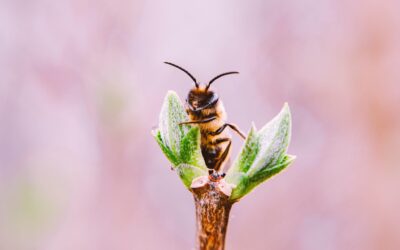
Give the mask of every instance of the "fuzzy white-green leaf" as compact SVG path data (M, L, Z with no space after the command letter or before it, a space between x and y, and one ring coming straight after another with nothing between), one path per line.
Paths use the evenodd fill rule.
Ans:
M269 122L257 133L258 137L259 150L258 151L257 156L254 161L248 172L249 177L256 175L260 171L265 168L271 167L275 165L279 160L283 158L287 150L291 135L291 117L289 107L286 103L280 113Z
M173 91L169 91L166 96L164 100L159 119L159 129L161 134L161 138L165 145L169 148L176 154L179 154L180 143L183 138L188 131L190 127L186 125L179 125L180 122L187 121L188 117L180 100L177 94Z
M155 138L160 147L167 158L176 169L178 174L185 185L188 189L193 179L202 175L207 175L207 169L202 156L200 146L200 131L197 126L183 125L178 124L188 120L185 110L179 98L175 92L169 91L165 97L159 119L159 129L153 132Z
M183 138L180 144L180 150L179 148L180 155L180 159L182 163L189 164L196 167L205 169L206 167L201 151L200 144L201 136L199 127L196 126L191 128Z
M258 185L287 167L294 160L293 156L286 155L288 145L289 145L291 134L291 120L290 109L286 103L279 114L268 123L258 132L253 125L248 135L245 143L240 153L234 163L232 168L228 171L226 179L228 183L232 183L236 186L231 195L230 199L234 201L239 199L248 193Z

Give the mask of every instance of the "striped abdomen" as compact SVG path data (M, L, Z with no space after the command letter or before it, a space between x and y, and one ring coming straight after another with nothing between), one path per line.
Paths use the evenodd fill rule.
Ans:
M213 169L219 171L222 165L228 157L230 151L231 137L228 130L217 131L223 127L226 121L226 114L222 103L219 99L214 105L198 111L194 111L188 107L187 112L189 116L190 121L196 121L209 119L214 118L213 120L206 122L198 124L201 132L201 148L203 157L205 161L206 165L209 169Z

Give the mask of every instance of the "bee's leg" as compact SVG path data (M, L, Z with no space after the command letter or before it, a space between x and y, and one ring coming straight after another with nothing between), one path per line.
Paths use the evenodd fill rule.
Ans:
M229 124L225 124L220 127L220 128L213 132L210 132L211 135L217 135L223 132L223 131L228 125Z
M182 122L178 124L180 125L189 124L193 124L206 123L214 120L218 117L214 116L213 117L207 118L203 120L192 121Z
M215 170L218 171L220 168L222 164L225 160L229 153L231 145L231 139L227 138L230 140L228 140L229 142L226 148L225 147L225 151L222 154L217 163L216 166Z
M224 173L220 174L216 171L213 169L211 170L209 170L209 176L208 176L210 181L217 182L225 177L227 175Z
M217 139L216 139L214 143L212 144L217 145L223 142L230 141L232 140L229 138L219 138Z
M217 130L214 132L210 134L215 135L217 135L223 132L224 129L228 126L236 132L244 139L247 137L235 126L237 125L226 123L223 125Z
M236 125L232 124L227 124L228 126L236 132L244 139L246 139L246 136L244 134Z

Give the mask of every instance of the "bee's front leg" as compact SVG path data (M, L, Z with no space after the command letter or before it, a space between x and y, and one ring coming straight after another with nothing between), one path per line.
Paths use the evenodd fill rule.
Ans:
M230 128L236 132L244 139L246 139L246 137L243 132L241 132L237 126L233 124L226 123L223 125L217 130L212 133L212 135L217 135L223 132L224 129L229 126Z
M211 117L203 120L192 121L182 122L178 124L180 125L195 124L197 124L206 123L214 120L218 117L213 116L215 117Z

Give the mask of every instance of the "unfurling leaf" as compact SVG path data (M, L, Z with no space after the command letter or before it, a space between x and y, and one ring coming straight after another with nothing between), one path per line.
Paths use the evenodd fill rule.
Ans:
M207 175L207 170L201 153L200 144L200 131L197 126L181 125L179 123L189 120L183 106L179 98L175 92L169 91L165 97L159 119L159 127L153 134L157 142L166 156L178 173L185 186L189 188L192 180L201 175Z
M290 140L291 130L291 117L289 107L285 104L280 113L272 120L264 126L258 133L253 125L251 129L244 145L240 153L234 163L232 168L227 172L227 182L236 185L230 198L232 201L236 201L248 193L258 185L287 167L295 158L294 156L286 155L287 148Z
M161 138L163 143L175 154L179 154L180 143L187 132L191 127L187 125L179 125L180 122L187 121L188 117L183 107L177 94L173 91L169 91L166 96L162 107L159 119L159 130L161 134Z

